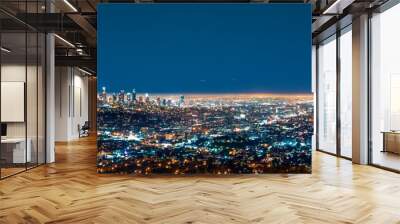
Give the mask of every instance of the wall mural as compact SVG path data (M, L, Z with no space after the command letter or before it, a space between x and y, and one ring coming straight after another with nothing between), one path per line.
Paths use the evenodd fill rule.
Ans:
M284 173L311 173L311 139L313 132L313 96L311 91L311 7L306 4L101 4L98 8L98 148L97 167L99 173L131 173L143 175L155 173L182 174L196 174L200 173L217 174Z

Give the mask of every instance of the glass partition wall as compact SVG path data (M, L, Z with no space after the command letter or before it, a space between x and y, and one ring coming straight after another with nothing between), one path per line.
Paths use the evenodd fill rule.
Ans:
M1 92L0 103L1 138L0 151L0 178L2 179L15 174L45 163L45 68L45 35L32 28L26 24L16 21L7 14L0 12L0 45L1 49L0 64L1 68L0 78L1 84L0 88ZM39 9L39 1L29 3L19 2L18 6L26 12L34 12ZM13 23L13 29L9 29L8 24L11 20ZM2 21L9 21L6 23Z
M381 13L375 14L371 19L371 58L370 97L370 138L371 142L370 155L370 163L375 165L393 170L400 171L400 65L399 61L400 57L400 32L398 24L400 20L400 4L398 4Z
M352 100L352 43L351 24L332 36L319 43L317 49L317 132L317 150L349 159L352 157Z

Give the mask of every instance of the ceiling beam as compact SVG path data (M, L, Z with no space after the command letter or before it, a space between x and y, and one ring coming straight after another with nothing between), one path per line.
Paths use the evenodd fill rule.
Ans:
M87 40L91 46L95 46L96 44L97 30L90 24L86 18L79 14L68 14L67 16L72 20L79 26L83 29L82 30L91 38L88 38Z
M86 67L90 69L92 71L96 72L97 65L97 61L95 57L87 56L55 56L55 65L58 66L65 66L82 67Z

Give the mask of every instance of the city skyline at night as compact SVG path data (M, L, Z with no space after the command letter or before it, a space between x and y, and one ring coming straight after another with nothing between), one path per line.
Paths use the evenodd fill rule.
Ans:
M99 6L99 21L98 40L100 48L98 50L98 82L99 92L104 85L111 92L117 92L122 89L129 90L133 84L138 92L169 93L311 93L311 37L306 30L310 30L311 10L309 5L269 4L105 4Z
M98 94L98 173L130 173L148 175L154 173L189 174L208 173L212 174L281 173L311 173L311 138L313 131L313 96L309 94L298 95L294 94L169 94L159 95L151 93L138 94L135 89L128 91L121 90L117 93L108 93L104 87Z
M98 51L97 140L97 172L102 173L123 173L146 175L165 173L177 175L194 174L213 174L218 175L276 173L311 173L311 137L313 133L313 96L311 92L311 37L307 31L311 29L311 7L306 4L291 5L287 4L105 4L99 6Z

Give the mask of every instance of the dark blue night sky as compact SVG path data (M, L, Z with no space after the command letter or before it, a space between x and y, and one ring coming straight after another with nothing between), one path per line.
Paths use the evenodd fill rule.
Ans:
M98 87L106 86L108 91L131 90L135 88L138 93L231 93L242 92L309 93L311 89L311 5L301 4L100 4L98 8Z

